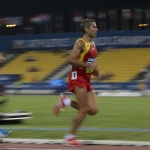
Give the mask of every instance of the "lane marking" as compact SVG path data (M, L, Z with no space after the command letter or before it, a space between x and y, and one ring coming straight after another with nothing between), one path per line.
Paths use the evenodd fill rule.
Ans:
M112 131L115 132L119 131L130 132L150 132L150 128L80 128L77 130L84 131L110 131L108 132ZM70 129L68 128L38 128L34 127L36 128L32 127L34 128L26 127L13 127L15 128L11 127L2 127L3 129L10 130L31 130L35 131L33 130L38 131L67 131Z

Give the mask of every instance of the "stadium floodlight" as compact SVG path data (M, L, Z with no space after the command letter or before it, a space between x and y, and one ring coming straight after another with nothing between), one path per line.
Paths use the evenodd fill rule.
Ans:
M15 24L10 24L6 25L6 27L15 27L17 25Z

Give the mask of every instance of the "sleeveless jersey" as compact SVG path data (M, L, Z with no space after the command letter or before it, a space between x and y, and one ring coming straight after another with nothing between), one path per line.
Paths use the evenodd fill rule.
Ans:
M97 50L95 46L96 45L91 45L83 39L81 38L77 40L77 42L81 40L84 42L85 46L85 48L86 48L84 52L79 55L79 60L86 63L91 63L95 61L97 56ZM77 72L77 75L84 75L86 77L90 78L92 73L93 73L93 70L89 68L81 67L72 66L72 71L70 72Z

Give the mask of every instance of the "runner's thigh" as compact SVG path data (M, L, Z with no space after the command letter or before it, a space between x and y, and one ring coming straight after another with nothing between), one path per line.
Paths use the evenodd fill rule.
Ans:
M74 90L74 92L76 99L77 100L79 105L79 109L81 109L86 106L88 105L88 97L86 88L83 88L76 86Z
M97 113L99 109L99 105L97 99L97 97L94 91L94 90L90 91L88 93L88 100L89 106L91 110L91 113L92 111L94 115L95 114Z

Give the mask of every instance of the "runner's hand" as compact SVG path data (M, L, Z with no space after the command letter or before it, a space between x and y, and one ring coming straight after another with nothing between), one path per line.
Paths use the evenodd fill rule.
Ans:
M94 76L100 79L101 75L100 77L100 69L96 69L98 70L94 70L93 73Z

